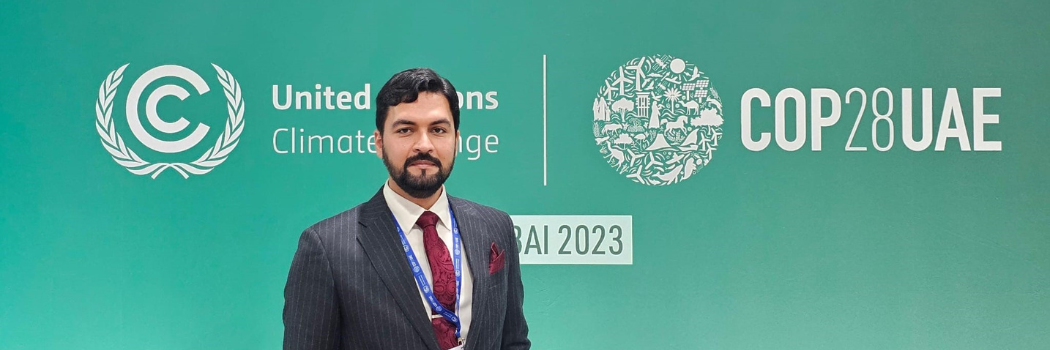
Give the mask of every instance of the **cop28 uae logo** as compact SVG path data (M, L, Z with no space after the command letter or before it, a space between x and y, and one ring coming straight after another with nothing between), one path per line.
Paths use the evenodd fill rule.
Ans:
M599 90L593 104L593 134L602 154L612 167L633 181L648 185L669 185L689 178L710 162L722 135L722 104L708 77L694 65L681 59L666 55L656 55L636 58L612 72Z
M189 163L177 162L152 162L142 158L126 145L114 126L114 121L111 117L114 97L123 78L123 73L128 63L109 73L100 87L95 107L96 113L96 128L104 147L117 163L136 175L149 175L154 179L165 170L172 169L187 179L190 174L203 175L224 162L237 145L244 125L243 121L244 103L239 85L230 72L212 63L227 101L228 116L222 133L212 146L197 159ZM201 142L211 127L198 123L189 135L179 140L171 141L158 139L143 127L138 110L141 95L150 84L159 79L169 77L181 78L193 86L197 93L203 95L209 91L209 87L202 77L190 69L176 65L162 65L146 71L133 83L128 94L125 113L128 125L133 134L144 146L157 152L170 154L184 152ZM146 118L153 129L169 135L185 131L190 124L184 117L172 122L162 120L157 113L157 102L168 95L184 101L190 94L178 85L167 84L156 88L146 99Z

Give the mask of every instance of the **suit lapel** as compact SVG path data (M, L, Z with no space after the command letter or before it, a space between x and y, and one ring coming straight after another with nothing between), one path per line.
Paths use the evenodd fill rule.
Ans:
M485 282L488 277L489 250L492 242L488 239L476 220L477 215L472 206L457 198L449 196L451 207L459 227L467 257L468 264L473 280L472 305L470 334L467 338L466 349L475 349L480 335L487 334L488 330L478 329L477 325L490 324L481 319L487 315L484 309L486 299L482 294L484 290Z
M380 190L372 199L365 204L359 217L359 222L363 227L362 233L358 235L358 240L364 248L369 259L387 288L394 297L408 321L419 334L430 349L436 350L440 349L433 331L432 325L426 315L426 311L422 304L416 284L396 229L391 212Z

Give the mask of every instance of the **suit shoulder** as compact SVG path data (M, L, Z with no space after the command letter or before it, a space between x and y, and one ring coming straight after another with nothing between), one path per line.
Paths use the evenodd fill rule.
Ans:
M488 218L497 218L501 220L505 220L508 225L511 220L509 214L499 209L489 206L481 204L468 200L456 197L451 197L453 201L462 206L469 207L476 211L480 216Z
M356 232L355 228L358 223L362 204L322 220L308 227L305 231L311 231L318 235L322 240L326 240L335 235L341 235Z

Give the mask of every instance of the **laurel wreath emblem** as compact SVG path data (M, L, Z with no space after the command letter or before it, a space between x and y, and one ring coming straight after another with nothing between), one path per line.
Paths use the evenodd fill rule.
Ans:
M130 64L126 64L109 73L100 87L98 99L95 105L96 115L96 128L103 145L115 161L132 173L138 175L149 175L154 179L165 170L173 169L187 179L190 174L197 175L206 174L226 160L230 152L237 147L244 124L243 119L244 105L239 84L230 72L212 63L227 99L227 110L229 115L223 132L213 146L206 151L200 158L189 163L174 162L170 163L154 163L144 160L124 144L122 137L116 132L111 115L114 96L123 77L124 69Z

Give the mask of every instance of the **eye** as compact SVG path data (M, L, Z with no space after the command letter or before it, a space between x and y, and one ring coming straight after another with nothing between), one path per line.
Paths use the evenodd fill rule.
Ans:
M446 133L447 131L448 130L442 127L438 127L433 129L433 132L440 134Z
M406 134L411 130L408 128L400 128L395 130L395 133L400 134Z

